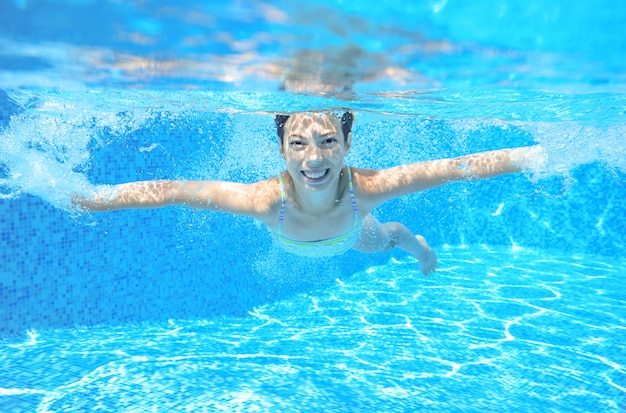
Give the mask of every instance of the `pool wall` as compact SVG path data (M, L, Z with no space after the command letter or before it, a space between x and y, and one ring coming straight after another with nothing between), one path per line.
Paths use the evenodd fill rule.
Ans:
M154 210L119 211L75 218L34 196L24 194L15 199L0 199L0 337L11 337L35 329L167 320L174 318L203 318L227 315L246 315L254 306L318 288L373 265L383 264L393 257L406 259L401 252L368 255L352 252L337 258L315 260L291 256L275 248L270 233L251 219L176 207ZM623 174L598 162L576 167L566 179L558 176L534 182L519 174L480 182L458 183L391 202L375 212L381 220L399 220L426 236L436 249L464 245L471 249L500 246L538 249L540 255L552 249L579 254L614 256L624 253L626 242L626 188ZM181 160L199 151L209 154L216 169L226 154L219 143L238 138L213 129L210 151L188 133L208 124L221 124L226 132L234 115L215 113L179 126L141 129L94 151L89 179L96 183L117 183L135 180L179 177L187 166ZM423 156L453 155L504 146L524 145L532 142L524 130L489 128L469 134L463 147L446 144L421 150ZM401 162L411 148L391 147L383 158L365 138L375 123L363 118L360 126L355 125L353 153L362 154L348 160L356 166L379 167ZM455 136L444 121L403 118L403 129L408 134L417 129L428 134L434 142L451 142ZM1 124L5 126L16 109L5 97L2 101ZM254 178L250 171L231 169L231 179L246 181ZM273 134L271 118L259 117L262 133ZM140 150L155 142L159 145L153 150ZM9 178L3 168L0 178Z

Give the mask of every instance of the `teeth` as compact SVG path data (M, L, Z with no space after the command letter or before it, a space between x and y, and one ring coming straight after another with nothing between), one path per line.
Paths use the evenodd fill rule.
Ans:
M318 179L322 177L326 174L327 170L322 170L324 171L303 171L304 175L308 178L313 179Z

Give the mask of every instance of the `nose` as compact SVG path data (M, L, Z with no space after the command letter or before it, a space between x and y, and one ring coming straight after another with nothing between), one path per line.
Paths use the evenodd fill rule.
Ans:
M317 144L313 144L309 145L306 159L308 164L315 165L320 164L323 160L323 156L322 151Z

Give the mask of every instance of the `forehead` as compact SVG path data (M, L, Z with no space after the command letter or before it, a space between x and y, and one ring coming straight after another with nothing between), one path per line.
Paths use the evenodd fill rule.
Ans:
M336 115L325 113L298 113L290 116L288 120L285 124L285 128L290 131L306 130L312 128L332 131L337 132L340 128L340 123L339 119Z

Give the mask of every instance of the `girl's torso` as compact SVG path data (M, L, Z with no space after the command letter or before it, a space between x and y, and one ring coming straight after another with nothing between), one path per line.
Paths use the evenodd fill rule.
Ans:
M333 206L321 216L314 215L305 212L291 201L288 192L289 188L285 182L289 178L287 174L284 181L282 175L278 177L281 195L279 217L273 227L277 242L287 251L301 255L317 256L342 254L353 247L360 234L360 225L362 218L356 196L351 167L345 166L345 179L340 183L340 187L344 187Z

